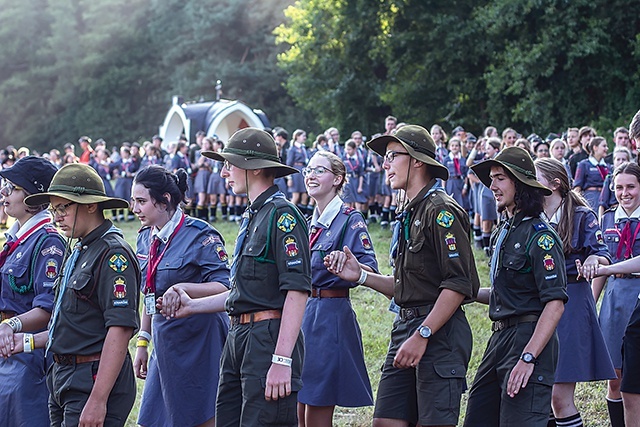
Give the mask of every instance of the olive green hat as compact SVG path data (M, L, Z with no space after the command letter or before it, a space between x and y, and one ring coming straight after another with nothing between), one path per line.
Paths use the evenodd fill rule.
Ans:
M508 170L520 182L530 187L541 189L547 196L552 194L552 190L544 186L537 181L536 173L534 163L529 153L522 148L515 146L504 148L494 159L489 159L472 166L471 167L477 176L485 186L490 187L491 183L490 175L491 167L496 166L500 166Z
M396 142L402 144L408 152L410 156L426 164L429 168L432 176L444 180L449 179L449 173L446 167L436 160L436 145L432 137L426 129L417 125L404 125L392 135L383 135L373 139L366 144L369 148L381 156L385 155L387 145L391 142Z
M99 203L102 209L125 209L129 207L129 203L125 200L107 196L102 179L92 167L85 164L68 164L57 171L52 180L47 192L32 195L25 198L24 203L29 206L36 206L48 203L51 196L55 196L66 199L79 204L86 204Z
M227 161L232 165L245 170L270 169L275 169L276 177L277 178L299 172L297 169L282 164L278 156L275 140L268 132L257 128L248 127L237 131L231 137L221 153L205 150L200 153L206 157L221 161Z

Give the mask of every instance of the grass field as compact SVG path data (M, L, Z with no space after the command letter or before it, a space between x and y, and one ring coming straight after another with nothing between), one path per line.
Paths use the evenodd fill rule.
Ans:
M380 376L380 370L387 348L394 315L387 310L388 300L381 295L367 288L359 287L352 294L352 301L362 329L366 362L375 396ZM579 384L577 388L577 404L585 421L585 426L609 426L604 398L606 390L606 382L595 382L593 383ZM487 307L479 304L472 304L465 307L467 316L472 327L474 339L474 347L466 381L470 385L481 360L483 352L490 335L490 324ZM367 426L371 424L373 407L355 408L336 408L335 425L342 426ZM390 274L388 259L388 251L392 231L382 229L377 225L371 225L370 232L381 269L385 273ZM213 225L225 236L227 253L232 254L235 239L238 229L237 224L219 221ZM483 287L488 285L488 269L486 255L476 251L476 262ZM117 223L124 230L127 240L134 245L139 222ZM138 381L138 394L136 404L129 418L127 426L135 426L143 384L143 381ZM466 401L466 394L463 398L460 425L463 419ZM135 355L135 341L131 340L131 353Z

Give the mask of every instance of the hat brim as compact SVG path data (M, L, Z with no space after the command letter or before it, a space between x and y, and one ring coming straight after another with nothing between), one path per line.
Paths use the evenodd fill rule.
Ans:
M90 195L80 195L61 191L59 192L48 192L36 194L29 196L24 199L24 203L28 206L37 206L49 203L52 196L63 198L79 204L89 204L96 203L100 204L102 209L129 209L129 202L123 199L104 196Z
M219 161L227 161L234 166L246 170L271 169L275 169L275 177L278 178L300 172L298 170L292 167L284 165L282 163L260 158L252 158L236 154L228 153L219 153L217 152L204 150L200 153L206 157Z
M494 159L488 159L470 167L476 175L486 187L490 188L491 184L490 173L492 167L499 166L507 170L519 180L522 183L530 187L542 190L545 196L548 196L552 194L552 190L541 184L535 179L527 176L509 166L509 165Z
M386 153L386 147L391 142L396 142L402 145L412 157L426 164L430 169L432 177L441 179L445 181L449 179L449 173L447 168L429 155L415 151L412 147L395 136L391 135L382 135L366 143L367 147L378 154L383 157Z

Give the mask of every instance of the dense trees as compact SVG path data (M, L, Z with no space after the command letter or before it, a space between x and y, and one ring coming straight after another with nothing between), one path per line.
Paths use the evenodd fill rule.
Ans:
M394 114L404 121L450 126L461 124L476 130L489 123L502 127L512 125L523 132L560 130L567 125L595 124L601 132L626 123L640 105L640 2L630 0L353 0L83 0L0 0L0 147L11 143L44 149L76 140L81 133L104 138L110 143L147 138L157 130L174 94L189 100L212 99L216 80L223 80L225 97L237 98L268 113L273 123L315 131L333 124L348 132L358 128L369 134L380 131L385 114Z

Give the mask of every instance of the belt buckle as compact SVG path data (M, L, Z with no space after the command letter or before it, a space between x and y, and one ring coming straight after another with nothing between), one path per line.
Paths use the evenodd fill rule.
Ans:
M404 308L403 311L403 320L408 321L413 320L416 316L416 315L415 311L411 308Z
M494 332L505 330L506 324L503 320L497 320L499 321L495 321L493 325L494 327Z

